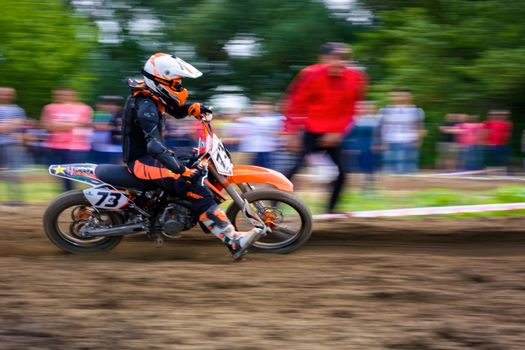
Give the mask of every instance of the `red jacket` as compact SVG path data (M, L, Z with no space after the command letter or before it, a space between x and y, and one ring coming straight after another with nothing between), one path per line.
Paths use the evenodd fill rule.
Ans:
M351 125L354 113L355 103L363 97L366 87L366 77L364 73L354 68L347 68L341 76L335 77L329 75L327 65L317 64L304 68L290 85L285 102L284 111L285 118L285 132L296 132L302 129L309 132L318 133L345 133Z
M484 122L486 128L488 132L488 137L487 144L493 146L503 146L509 144L512 132L512 122L505 120L498 120L490 119Z

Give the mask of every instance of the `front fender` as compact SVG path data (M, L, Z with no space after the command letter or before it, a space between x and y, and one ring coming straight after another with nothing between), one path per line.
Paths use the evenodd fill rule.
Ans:
M282 191L289 192L293 192L293 184L281 173L273 170L261 167L248 165L236 165L233 169L233 175L228 177L228 181L231 183L262 183L270 185Z

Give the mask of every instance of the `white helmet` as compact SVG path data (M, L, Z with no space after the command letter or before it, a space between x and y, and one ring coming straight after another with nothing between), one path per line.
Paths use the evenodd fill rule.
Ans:
M167 104L171 104L175 103L180 106L184 104L188 95L187 90L182 87L181 82L184 77L193 78L198 78L203 74L194 67L183 60L165 53L156 53L148 59L142 71L145 83L151 91L157 95Z

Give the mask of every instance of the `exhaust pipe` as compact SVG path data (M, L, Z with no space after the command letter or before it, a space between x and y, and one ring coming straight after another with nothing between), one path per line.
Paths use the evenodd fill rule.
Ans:
M148 225L144 223L133 224L121 225L112 227L104 228L96 228L81 230L80 234L88 238L93 237L101 237L120 236L132 234L144 231L147 231Z

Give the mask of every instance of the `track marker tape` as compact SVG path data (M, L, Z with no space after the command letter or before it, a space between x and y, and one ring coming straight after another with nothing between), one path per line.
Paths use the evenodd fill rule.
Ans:
M479 212L500 211L525 210L525 203L505 203L503 204L490 204L474 205L456 206L434 207L412 208L382 210L360 211L332 214L322 214L313 216L314 221L322 221L355 217L369 218L378 217L395 217L408 216L431 215L436 215Z

